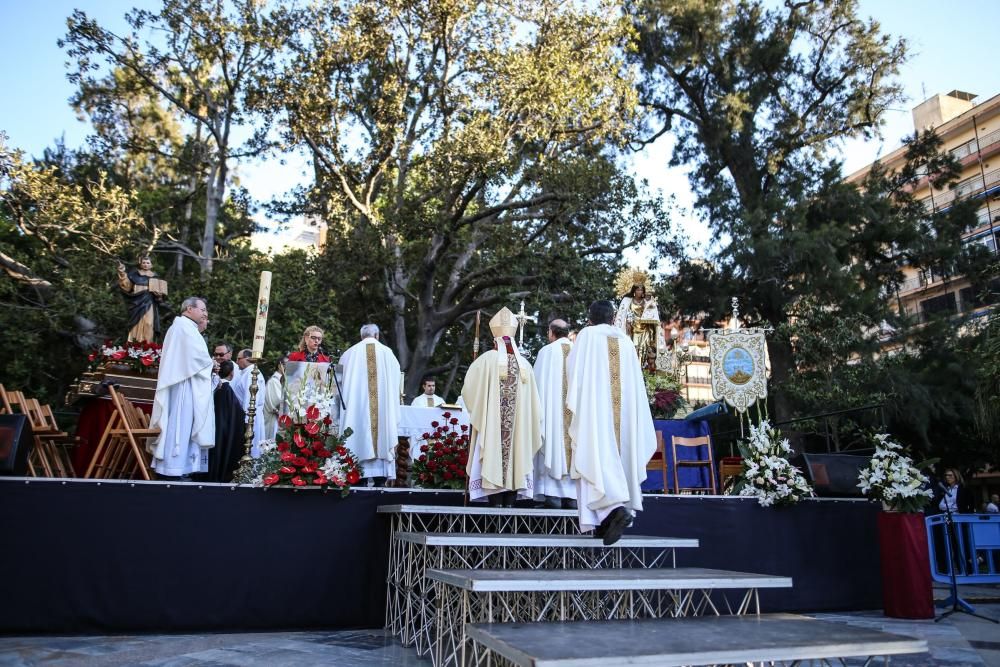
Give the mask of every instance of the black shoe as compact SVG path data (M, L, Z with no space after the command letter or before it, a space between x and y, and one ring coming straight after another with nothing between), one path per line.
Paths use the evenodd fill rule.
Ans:
M607 518L606 526L602 538L604 546L610 546L616 543L621 537L628 525L630 517L629 512L623 507L617 507Z
M499 494L503 496L502 501L503 507L508 508L513 508L517 499L517 491L508 491L501 494Z
M576 499L566 498L561 498L561 505L562 509L567 510L578 510L578 505Z
M561 509L561 503L560 498L551 496L546 496L543 505L544 509Z
M487 498L489 505L496 508L502 507L502 499L503 493L499 492L488 495Z

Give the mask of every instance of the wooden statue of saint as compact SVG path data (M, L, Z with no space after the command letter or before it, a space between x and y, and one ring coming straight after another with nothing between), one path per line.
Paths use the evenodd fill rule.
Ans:
M117 268L119 288L127 304L129 317L129 326L128 341L153 342L160 331L159 307L167 294L167 283L158 277L152 269L152 261L147 255L140 258L137 268L126 270L125 265L119 262Z

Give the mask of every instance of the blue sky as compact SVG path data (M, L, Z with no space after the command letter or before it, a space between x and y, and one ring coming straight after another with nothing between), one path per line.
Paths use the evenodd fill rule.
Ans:
M937 0L860 0L861 13L879 21L885 31L909 40L912 56L899 77L910 101L887 115L883 141L851 142L841 148L846 174L897 148L902 137L912 132L910 108L928 96L957 89L979 94L981 101L1000 92L1000 71L995 62L996 27L1000 24L1000 0L953 0L945 4ZM62 135L71 148L83 144L88 131L66 102L74 90L66 79L65 54L55 43L65 32L65 21L74 8L81 8L106 27L124 31L123 14L134 5L156 8L159 2L143 0L0 0L0 109L0 130L8 133L10 145L37 156ZM670 138L664 138L630 161L636 173L667 194L675 194L680 207L690 207L691 198L684 170L665 168L670 149ZM258 200L266 200L305 180L304 160L292 160L282 166L276 162L237 166L236 175ZM677 220L691 239L704 245L708 240L707 228L690 212Z

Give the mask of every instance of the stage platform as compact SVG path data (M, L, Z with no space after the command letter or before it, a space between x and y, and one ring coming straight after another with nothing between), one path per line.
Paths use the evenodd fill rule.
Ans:
M379 514L378 506L462 505L462 492L397 489L357 489L346 498L316 490L264 489L211 484L2 478L0 482L0 525L6 546L0 553L4 600L0 608L0 633L160 632L380 627L385 623L386 579L392 514ZM766 612L867 610L881 607L875 504L853 500L809 500L793 508L766 509L745 498L692 496L646 496L645 510L626 534L698 540L699 549L677 549L677 567L738 570L795 579L795 588L760 590L760 609Z

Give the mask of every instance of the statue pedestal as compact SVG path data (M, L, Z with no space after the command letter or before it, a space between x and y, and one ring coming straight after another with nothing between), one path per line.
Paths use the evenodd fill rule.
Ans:
M83 373L77 383L70 388L65 400L66 404L70 405L81 399L98 397L108 394L101 384L111 383L126 397L133 400L153 402L155 396L158 368L145 369L140 372L125 366L109 365L105 368Z

